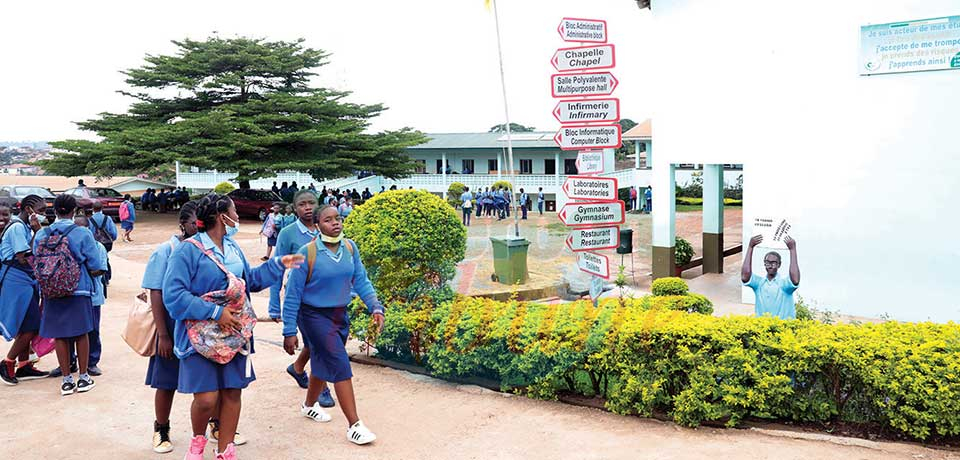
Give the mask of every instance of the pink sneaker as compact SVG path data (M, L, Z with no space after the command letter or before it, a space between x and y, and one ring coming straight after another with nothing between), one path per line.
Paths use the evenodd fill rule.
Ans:
M184 457L184 460L203 460L204 451L208 440L204 435L198 435L191 438L190 446Z
M216 460L237 460L237 456L235 447L234 443L230 443L224 452L216 454Z

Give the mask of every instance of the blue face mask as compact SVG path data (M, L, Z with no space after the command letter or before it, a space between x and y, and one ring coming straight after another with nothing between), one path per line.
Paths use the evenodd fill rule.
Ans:
M233 220L228 217L224 216L224 217L235 225L231 226L225 226L225 233L226 237L231 238L239 232L239 222Z

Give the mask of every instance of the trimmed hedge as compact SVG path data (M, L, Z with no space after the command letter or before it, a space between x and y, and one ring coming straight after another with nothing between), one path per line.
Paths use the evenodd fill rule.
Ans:
M686 295L689 289L685 281L677 277L664 277L653 281L651 287L651 291L654 296L681 295Z
M716 420L733 427L747 417L809 422L842 421L864 423L876 430L891 429L919 439L960 434L960 327L954 324L904 323L829 325L811 321L736 316L721 318L663 308L696 301L683 296L650 296L637 299L604 299L597 308L587 301L549 305L458 296L438 303L387 309L385 330L375 341L380 357L408 362L423 362L435 376L448 378L479 377L497 380L503 389L539 398L556 398L559 391L603 398L608 409L621 414L669 414L678 424L693 426Z

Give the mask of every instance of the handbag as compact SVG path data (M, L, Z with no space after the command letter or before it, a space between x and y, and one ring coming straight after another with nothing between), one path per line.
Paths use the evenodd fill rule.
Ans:
M124 328L121 332L122 339L138 354L145 357L152 357L156 351L156 342L157 330L151 306L148 300L148 296L147 291L144 291L134 298L134 303L129 312L126 324Z
M187 240L195 245L227 275L228 284L226 289L207 293L201 296L203 300L213 303L224 309L223 314L228 314L227 309L240 311L239 319L241 326L238 331L223 331L216 320L186 320L185 324L190 342L195 351L206 358L219 364L229 363L238 353L245 356L250 354L253 330L256 324L256 314L246 294L246 284L244 280L235 276L208 250L198 241L191 239ZM246 375L251 375L251 363L248 359Z

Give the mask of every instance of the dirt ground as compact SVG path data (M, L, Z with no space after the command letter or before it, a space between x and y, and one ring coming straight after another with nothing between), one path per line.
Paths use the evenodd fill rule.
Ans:
M319 424L299 416L299 404L304 394L283 371L291 359L280 349L280 325L261 322L256 331L258 345L254 360L258 380L245 392L240 431L250 442L237 450L245 459L597 459L847 459L960 458L951 453L915 445L829 438L825 440L794 439L753 430L687 429L668 423L611 414L596 410L499 394L475 387L460 386L385 368L353 364L360 416L380 438L372 446L355 447L345 439L346 422L335 408L331 424ZM189 395L177 395L172 418L173 454L152 454L153 391L143 385L147 360L132 353L119 337L132 298L137 292L149 251L176 231L176 217L142 214L131 244L118 243L111 257L115 273L102 319L103 355L101 366L105 374L97 379L97 387L89 393L60 397L56 378L0 387L0 442L10 459L127 459L182 458L189 441ZM250 260L262 256L255 222L244 221L239 239ZM52 356L41 359L40 368L49 370L56 362ZM254 301L259 312L266 309L266 297L260 294ZM213 458L211 446L205 458ZM0 344L3 353L10 344Z

